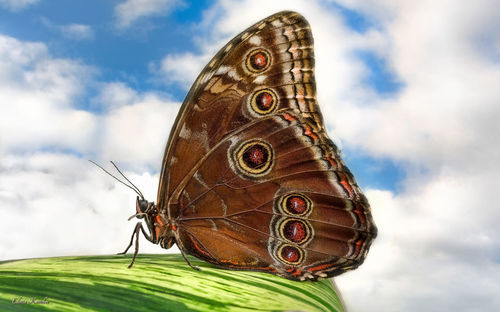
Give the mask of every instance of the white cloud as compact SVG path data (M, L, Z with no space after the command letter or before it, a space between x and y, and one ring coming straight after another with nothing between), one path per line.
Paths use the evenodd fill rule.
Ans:
M210 59L209 54L196 55L189 52L184 54L170 54L165 56L161 62L159 69L155 69L155 63L150 64L153 72L166 84L172 83L176 83L182 86L187 90L194 81L203 68Z
M92 29L89 25L79 24L69 24L67 25L61 25L59 28L62 34L67 38L75 40L88 40L93 38L94 37L94 33Z
M75 40L90 40L94 38L94 32L91 26L83 24L76 24L76 23L61 25L56 24L47 18L41 17L40 19L43 25L52 30L54 30L59 33L63 36L68 39Z
M181 1L175 0L127 0L120 3L115 7L114 12L116 23L115 25L119 28L127 28L136 21L141 18L153 15L163 15L167 13L173 6L177 5Z
M40 0L0 0L0 7L4 7L12 11L19 11L25 8L38 2Z
M480 5L460 6L444 5L440 2L432 6L413 4L399 7L400 16L388 25L388 34L391 38L392 49L389 50L388 55L399 76L403 78L406 86L395 100L378 102L378 107L374 108L357 107L355 112L365 120L366 127L360 127L355 132L341 113L338 119L339 131L345 130L353 141L366 142L364 146L372 152L410 160L414 163L439 161L441 166L453 162L468 164L463 159L468 151L485 147L495 154L499 153L494 146L487 146L485 133L498 134L499 130L491 120L500 117L496 104L500 98L494 86L500 77L500 65L481 55L481 47L476 45L476 37L489 38L498 37L497 28L472 30L479 27L477 21L483 18L488 26L499 14ZM491 164L489 155L481 164ZM387 141L380 145L381 137ZM392 131L392 127L397 127L399 131ZM378 127L372 125L384 125Z
M79 149L84 151L91 146L87 133L94 127L95 119L89 112L72 108L72 100L84 91L83 84L91 76L93 69L78 62L67 59L59 59L51 57L44 44L38 43L23 42L10 37L0 35L0 103L2 103L0 117L0 153L12 150L21 151L28 151L45 146L60 148Z
M140 98L136 91L130 88L121 82L113 82L103 85L100 89L100 93L96 99L97 105L101 105L110 111L114 110L127 105L130 105L139 101L140 101Z
M112 160L140 168L153 168L155 172L159 172L166 142L172 125L181 103L169 101L154 93L140 94L120 83L112 83L103 87L99 101L102 106L108 108L106 114L101 116L102 124L99 133L97 152L102 160Z

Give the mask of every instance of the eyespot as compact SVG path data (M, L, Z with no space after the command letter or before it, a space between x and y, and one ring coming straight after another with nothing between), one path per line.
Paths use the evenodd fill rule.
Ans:
M272 113L276 109L278 100L275 92L270 89L264 89L259 91L258 91L252 96L250 101L251 107L253 111L260 115L266 115Z
M312 210L312 201L308 197L303 194L297 193L292 193L287 195L286 195L281 198L279 203L279 207L282 212L289 215L296 216L304 216L309 215Z
M276 252L276 256L282 261L288 264L292 265L296 265L301 263L304 258L304 254L302 250L292 245L287 244L283 244L278 248Z
M254 73L257 73L262 72L268 68L271 62L271 55L267 50L261 49L255 49L248 54L246 61L246 66L248 70Z
M305 221L299 219L291 218L286 218L278 225L280 236L283 238L292 243L299 244L303 244L309 241L312 237L311 232L312 234L311 226Z
M259 177L269 172L273 163L273 151L271 145L263 140L254 139L243 142L238 148L234 154L234 162L242 172L251 176Z

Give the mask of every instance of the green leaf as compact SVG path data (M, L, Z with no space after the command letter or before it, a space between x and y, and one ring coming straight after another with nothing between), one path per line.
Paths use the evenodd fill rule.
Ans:
M192 264L200 267L201 271L192 270L178 254L166 255L139 255L132 269L126 268L130 262L130 256L97 256L45 258L0 262L0 311L52 310L57 311L140 311L150 310L175 311L343 311L342 305L329 280L321 280L317 282L296 282L264 273L223 270L191 257ZM37 300L48 300L48 304L39 303L13 304L13 300L30 302L33 298Z

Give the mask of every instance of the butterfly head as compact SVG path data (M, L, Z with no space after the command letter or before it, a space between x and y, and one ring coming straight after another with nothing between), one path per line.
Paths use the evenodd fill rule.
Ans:
M155 226L155 221L158 215L157 211L156 206L153 202L148 201L142 197L137 196L136 201L136 214L132 215L129 220L135 217L139 219L144 219L149 231L151 234L151 239L149 240L156 242L157 240L157 234L154 230Z
M150 215L156 211L156 206L155 208L154 202L149 202L145 199L138 196L137 195L136 204L136 209L137 213L135 216L139 219L141 219L148 215Z

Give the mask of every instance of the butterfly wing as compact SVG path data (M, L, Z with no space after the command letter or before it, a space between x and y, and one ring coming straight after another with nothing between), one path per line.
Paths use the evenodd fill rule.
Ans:
M254 25L233 39L217 54L200 75L189 93L173 128L165 154L160 182L158 207L177 221L178 236L186 252L225 268L260 270L299 280L336 275L361 264L376 233L368 203L325 131L315 95L313 43L308 22L295 12L280 12Z
M308 22L300 15L293 12L281 12L259 22L237 36L221 49L207 65L195 81L182 106L170 134L163 160L158 195L158 204L160 209L167 210L168 202L175 201L175 191L181 189L195 164L222 138L246 123L272 113L280 109L292 107L311 117L315 122L317 127L322 127L321 116L315 100L313 41ZM267 67L254 69L264 61Z

